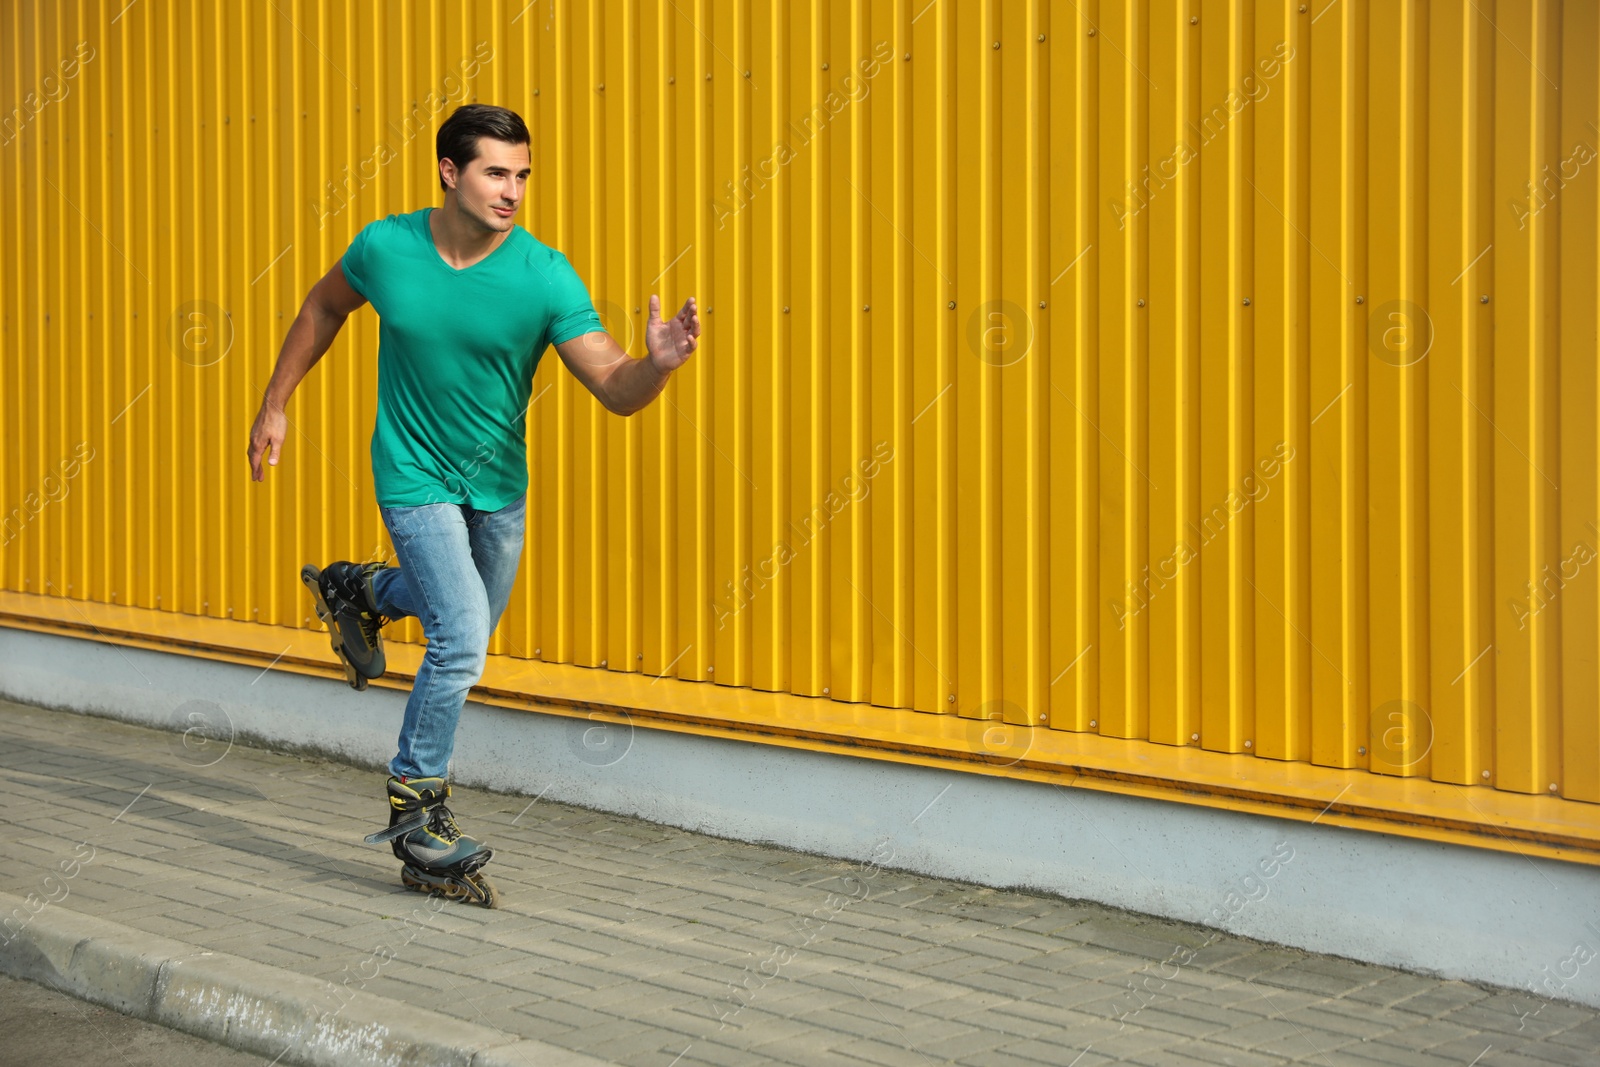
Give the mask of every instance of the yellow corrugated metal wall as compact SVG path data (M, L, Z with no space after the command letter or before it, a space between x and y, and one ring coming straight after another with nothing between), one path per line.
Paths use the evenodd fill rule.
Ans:
M1295 760L1600 801L1600 567L1596 349L1600 16L1594 3L1102 2L599 0L590 3L22 2L0 2L0 286L4 292L0 568L5 590L113 604L271 624L302 624L301 561L386 554L369 476L378 323L363 309L293 398L285 457L263 486L250 483L244 449L258 399L303 294L368 220L438 202L432 134L451 106L473 99L512 106L531 126L535 166L522 223L576 264L612 332L642 355L642 305L700 299L703 347L654 407L629 421L607 415L548 354L533 388L527 559L493 651L518 656Z

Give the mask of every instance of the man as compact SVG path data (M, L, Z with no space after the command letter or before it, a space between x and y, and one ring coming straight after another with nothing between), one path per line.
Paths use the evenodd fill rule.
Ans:
M312 288L289 331L250 435L249 456L254 481L263 481L262 457L276 466L287 429L285 406L298 383L329 347L349 314L370 301L380 317L377 416L370 450L377 501L399 564L338 562L301 572L352 686L359 690L386 669L379 628L398 617L418 616L429 642L407 704L388 783L391 828L368 839L391 841L407 887L495 906L494 890L478 872L493 851L460 831L444 801L455 730L468 690L483 675L489 639L509 599L523 543L527 479L525 421L535 368L545 349L553 344L565 365L611 412L627 416L647 406L697 347L701 325L692 296L672 320L661 320L659 297L650 295L644 359L633 359L604 331L583 283L563 254L543 244L514 223L530 170L529 133L521 117L502 107L470 103L455 110L437 132L436 156L445 205L373 221L358 233L339 262Z

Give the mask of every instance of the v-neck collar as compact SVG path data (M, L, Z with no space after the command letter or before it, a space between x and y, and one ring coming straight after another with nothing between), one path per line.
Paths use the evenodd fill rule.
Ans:
M491 260L510 244L514 238L514 232L508 232L503 240L485 257L465 267L457 268L450 264L441 254L432 236L431 227L431 216L439 208L431 206L422 219L422 237L432 255L433 260L453 276L459 276L474 270Z

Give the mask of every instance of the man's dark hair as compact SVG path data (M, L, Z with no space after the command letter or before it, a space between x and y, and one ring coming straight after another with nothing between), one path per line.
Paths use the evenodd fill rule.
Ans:
M436 138L436 155L439 162L447 158L453 161L459 171L464 171L473 159L478 157L478 138L486 136L514 145L528 145L532 142L528 130L521 116L508 109L489 104L466 104L455 109L439 129ZM442 175L438 178L442 189L447 188Z

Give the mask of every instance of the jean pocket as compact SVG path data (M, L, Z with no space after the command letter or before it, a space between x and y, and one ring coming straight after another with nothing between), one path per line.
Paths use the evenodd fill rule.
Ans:
M413 535L422 532L428 522L430 505L403 505L391 507L380 506L380 516L392 540L409 541Z

